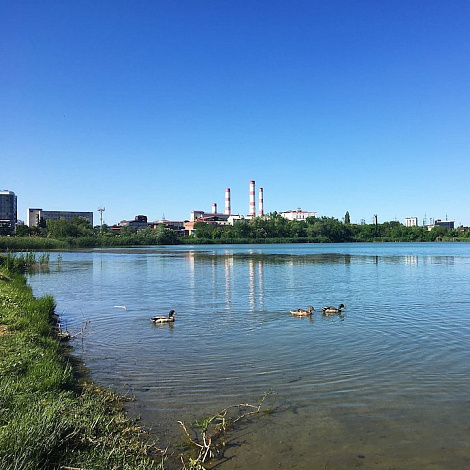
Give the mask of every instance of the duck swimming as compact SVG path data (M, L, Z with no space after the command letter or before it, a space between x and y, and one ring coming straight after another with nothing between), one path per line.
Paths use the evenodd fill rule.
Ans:
M322 311L324 315L330 315L334 314L341 313L343 309L347 309L345 305L341 303L337 308L333 306L328 306L322 307Z
M305 316L309 316L313 314L314 308L313 306L309 306L308 310L302 309L300 308L296 310L290 311L291 314L297 316L301 316L301 317Z
M152 321L156 324L168 323L173 322L175 321L174 316L177 313L173 310L170 310L168 316L156 316L151 318Z

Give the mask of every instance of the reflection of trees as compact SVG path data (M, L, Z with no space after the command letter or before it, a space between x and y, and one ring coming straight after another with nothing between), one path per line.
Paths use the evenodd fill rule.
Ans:
M263 265L294 265L343 264L347 265L354 264L409 264L409 256L404 256L388 255L384 256L372 255L356 255L336 253L300 254L287 254L257 253L253 252L249 253L230 253L226 251L224 254L220 254L207 252L191 252L192 263L219 263L227 265L227 259L230 259L230 265L245 264L262 266Z

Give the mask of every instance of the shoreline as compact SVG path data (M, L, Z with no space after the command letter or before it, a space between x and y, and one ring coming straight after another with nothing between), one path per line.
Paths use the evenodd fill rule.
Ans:
M0 462L2 468L34 469L39 468L129 468L147 470L162 468L162 458L156 443L157 438L139 426L135 419L130 419L124 405L126 399L98 386L89 380L89 372L86 367L73 353L73 348L65 342L61 342L54 332L55 304L51 295L35 299L23 273L3 267L0 259L0 379L0 403L2 410L2 425L0 445Z
M102 248L123 248L133 246L183 246L188 245L239 244L243 245L250 244L320 244L343 243L407 243L470 242L470 232L460 232L457 237L455 230L450 233L429 231L418 234L405 234L395 236L391 234L373 235L357 235L340 236L333 234L310 236L232 237L220 237L210 238L206 236L187 236L173 239L168 241L155 239L147 234L138 231L131 235L99 235L84 237L53 238L34 236L0 236L0 252L29 250L38 251L48 251Z

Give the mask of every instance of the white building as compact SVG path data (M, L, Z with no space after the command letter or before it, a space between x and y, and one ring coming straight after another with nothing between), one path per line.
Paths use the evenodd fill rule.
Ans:
M316 217L318 213L314 212L304 211L299 208L295 210L285 211L280 213L281 216L289 220L304 220L308 218L309 217Z
M416 217L408 217L410 218L405 218L405 226L407 227L411 227L418 226L418 218Z

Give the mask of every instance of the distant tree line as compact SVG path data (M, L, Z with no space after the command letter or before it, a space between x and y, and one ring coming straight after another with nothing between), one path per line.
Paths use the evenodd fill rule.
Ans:
M332 217L310 217L304 220L289 220L275 212L266 217L256 217L247 221L238 222L233 225L221 226L215 226L205 223L196 223L193 238L222 242L242 239L256 242L282 240L289 242L318 242L323 243L389 241L409 242L414 241L428 241L462 239L470 240L470 231L463 232L458 229L452 230L447 230L443 227L434 227L431 231L426 227L407 227L397 221L386 222L381 224L351 224L349 213L346 213L344 222Z
M155 229L151 228L136 230L131 227L122 227L118 232L110 231L106 225L93 227L84 218L76 218L69 221L64 219L50 220L38 227L18 226L15 236L10 238L40 238L63 241L72 247L148 245L170 245L188 243L290 243L306 242L311 243L366 242L380 241L385 242L395 241L404 242L444 241L453 240L470 241L470 231L450 230L437 226L430 230L426 227L407 227L397 221L385 222L381 224L351 224L348 211L343 221L330 217L310 217L304 220L288 220L275 211L267 216L238 221L233 225L215 225L197 221L194 226L194 233L190 236L180 236L174 231L161 225Z
M16 232L15 237L42 238L61 240L67 241L70 246L118 246L141 245L151 245L174 244L178 241L178 235L172 230L168 229L163 226L159 226L155 229L149 228L137 231L130 227L123 227L117 232L110 231L106 225L93 227L85 218L76 217L70 220L60 219L52 219L34 227L29 227L25 225L18 225Z

